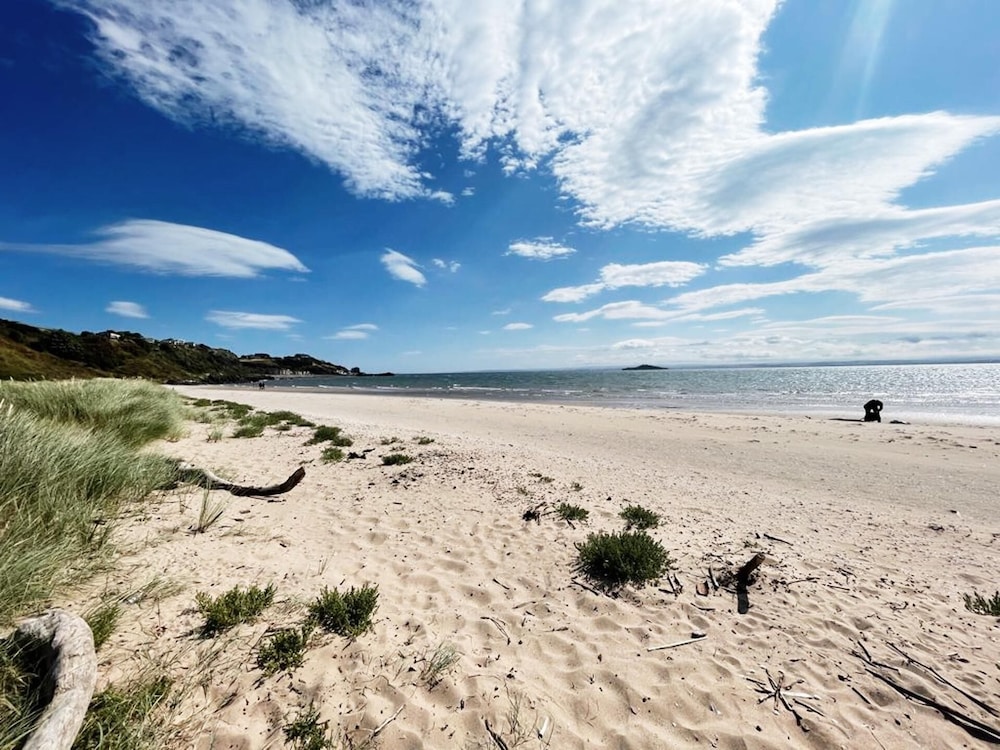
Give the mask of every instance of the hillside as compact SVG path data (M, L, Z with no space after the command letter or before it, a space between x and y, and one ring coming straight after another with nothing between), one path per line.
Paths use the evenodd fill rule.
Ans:
M169 383L218 383L241 382L287 374L340 375L364 375L358 368L350 369L303 354L281 357L260 353L241 357L228 350L173 339L155 340L127 331L84 332L77 334L57 329L42 329L14 321L0 320L0 378L29 379L112 376L121 377L142 377Z

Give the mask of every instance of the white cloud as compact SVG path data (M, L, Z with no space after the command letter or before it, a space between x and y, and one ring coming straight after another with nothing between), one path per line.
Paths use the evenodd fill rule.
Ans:
M302 321L290 316L252 313L232 311L223 311L213 310L206 316L206 320L226 328L237 329L288 330L295 324Z
M609 264L600 269L601 282L573 287L564 287L555 289L542 296L542 301L555 302L578 302L606 289L616 289L629 286L640 287L680 286L704 273L705 266L695 262L663 261L644 264L625 265L619 264Z
M464 187L460 194L464 197L472 197L475 193L475 189L471 187Z
M506 308L504 309L496 310L491 313L491 315L498 316L504 316L508 315L512 312L511 308Z
M422 272L418 270L418 265L414 260L403 254L391 249L387 249L380 259L390 275L397 279L411 283L419 287L425 286L426 279Z
M779 7L779 0L580 0L564 3L427 0L412 3L298 2L267 0L53 0L66 8L90 16L99 58L146 103L175 119L200 126L222 124L301 152L343 175L348 187L359 195L394 199L420 197L450 202L452 195L426 186L434 178L417 167L423 150L444 128L457 132L463 156L479 159L492 146L510 173L549 166L564 197L574 198L584 222L604 227L632 223L708 236L750 232L763 240L834 217L848 223L895 209L901 193L977 140L1000 132L1000 118L934 113L902 115L784 133L765 129L766 92L758 66L763 35ZM983 227L968 218L969 232L982 235Z
M150 317L142 305L134 302L124 301L111 301L104 311L109 313L125 317L143 319Z
M345 327L333 335L324 338L336 340L361 340L368 339L371 332L378 331L378 326L370 323L363 323Z
M652 320L665 320L677 316L678 312L671 312L633 300L610 303L594 310L581 313L568 313L555 316L554 320L558 322L585 322L594 318L601 318L609 320L641 319Z
M446 261L435 257L432 262L435 267L454 273L458 271L461 267L460 263L456 261Z
M128 220L104 227L96 232L98 239L90 243L74 245L38 245L19 243L0 243L0 250L50 253L135 268L147 272L188 276L211 276L252 278L267 270L283 270L305 272L309 270L290 252L270 244L204 228L152 220Z
M15 312L31 313L35 311L29 303L5 297L0 297L0 310L7 310Z
M553 302L578 302L605 289L604 283L596 283L572 287L563 287L552 290L541 297L542 301Z
M647 349L656 346L655 342L653 341L642 339L630 339L614 343L611 348L614 350L628 350Z
M502 330L512 331L527 330L533 328L532 324L521 322L514 322L516 323L511 323L504 326Z
M563 258L575 253L574 249L555 242L550 238L539 238L535 240L520 240L510 244L506 254L537 260L550 260L556 258Z

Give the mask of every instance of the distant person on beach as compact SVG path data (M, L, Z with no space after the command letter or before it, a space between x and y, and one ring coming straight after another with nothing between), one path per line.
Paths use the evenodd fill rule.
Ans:
M259 389L263 390L264 388L265 390L265 382L264 380L260 380L258 384Z
M865 412L864 421L867 422L881 422L880 412L883 408L883 404L880 400L872 399L864 405Z

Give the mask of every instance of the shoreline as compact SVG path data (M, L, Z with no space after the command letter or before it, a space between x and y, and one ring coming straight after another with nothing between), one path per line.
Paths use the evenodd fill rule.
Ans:
M281 725L314 700L323 720L360 743L392 716L379 739L388 748L490 747L483 721L504 732L515 698L529 733L545 726L554 748L844 748L975 747L978 741L931 709L914 704L870 675L858 655L860 642L910 689L945 699L943 686L892 651L893 643L989 704L1000 704L998 620L965 610L964 593L992 594L1000 521L1000 433L986 428L852 423L794 417L621 410L579 406L307 393L201 386L174 388L185 396L229 399L273 411L285 409L342 429L368 458L324 464L307 428L208 442L209 425L193 424L188 437L160 449L243 483L270 483L303 465L306 479L278 501L249 497L229 498L221 521L203 535L182 531L197 513L198 493L166 496L123 531L133 573L176 581L182 592L153 605L130 610L131 630L115 637L106 661L115 664L186 643L200 622L190 608L195 591L221 592L234 585L277 583L279 604L255 626L243 626L227 650L230 671L212 675L183 708L200 727L184 747L249 748L281 744ZM577 547L590 533L619 531L625 504L639 504L662 516L652 533L675 560L671 579L611 596L594 594L575 570ZM380 588L375 629L352 642L328 636L314 641L301 668L265 679L252 667L255 644L276 628L292 626L318 590L366 584ZM766 558L749 590L749 612L739 614L737 597L725 588L700 590L708 575L740 566L758 552ZM821 713L797 706L806 728L757 690L770 673ZM590 519L570 525L551 516L525 522L525 508L564 502L587 508ZM434 687L421 680L423 669L440 646L453 647L459 659ZM405 466L383 466L380 459L394 451L414 458ZM694 631L706 636L676 648L650 650L690 639ZM187 656L190 670L208 659L200 652Z

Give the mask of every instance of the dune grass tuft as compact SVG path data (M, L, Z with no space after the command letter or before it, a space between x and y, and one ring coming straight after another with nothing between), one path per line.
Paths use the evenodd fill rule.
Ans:
M626 530L634 529L643 530L658 527L660 520L660 516L656 513L638 505L628 505L619 514L626 522Z
M67 392L85 400L91 390L58 390L63 406L37 414L32 411L40 402L24 386L38 386L47 393L55 383L0 383L0 398L15 392L8 387L15 384L17 400L0 404L0 609L0 627L50 596L60 587L84 577L101 563L106 535L126 502L141 499L157 488L169 485L176 472L175 464L162 457L136 451L134 446L143 437L170 435L172 420L155 402L150 409L159 416L143 415L135 404L130 410L136 426L131 430L124 411L103 419L95 410L94 404L80 405L80 424L59 421L71 412ZM132 381L114 381L122 384L124 399L136 393ZM97 393L108 402L105 383Z
M151 750L159 745L158 729L163 720L162 712L158 710L170 694L172 685L170 679L163 674L138 680L123 687L111 686L94 696L80 731L73 745L74 750L79 749L99 748L103 750Z
M309 445L315 445L321 443L329 443L333 446L338 447L349 447L353 445L353 441L349 436L344 435L341 428L334 426L323 425L315 428L314 435L304 444Z

